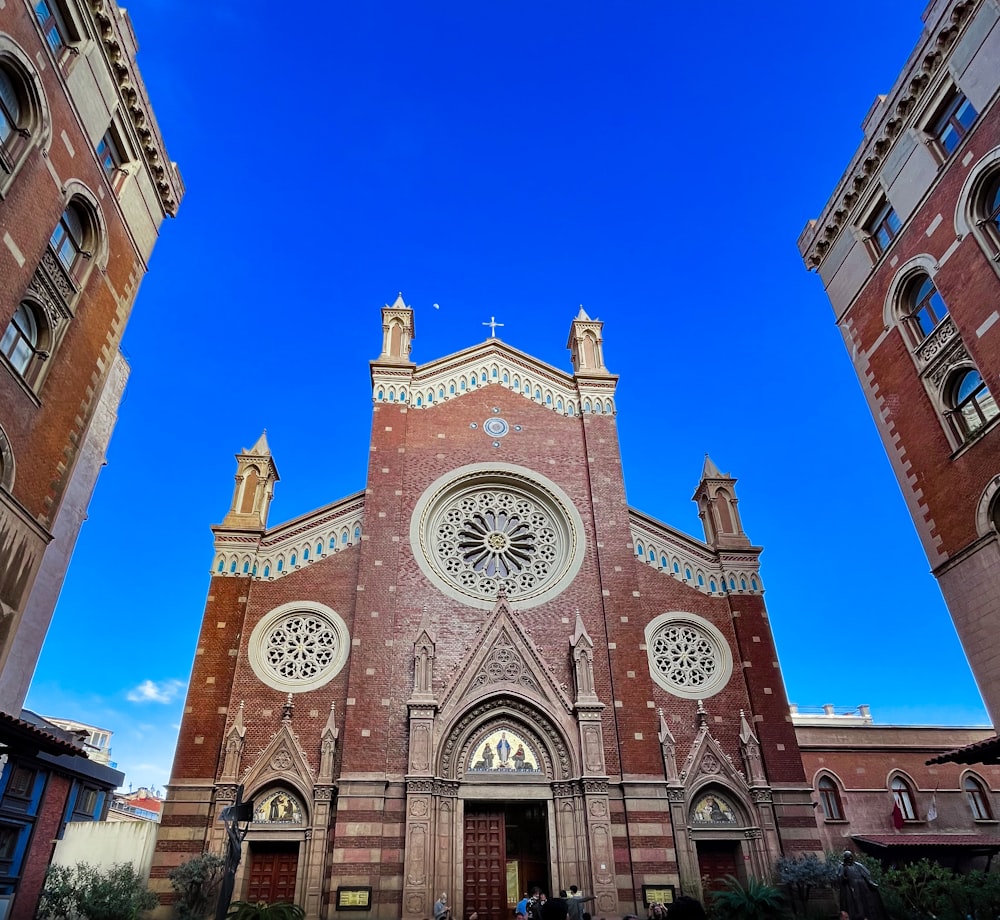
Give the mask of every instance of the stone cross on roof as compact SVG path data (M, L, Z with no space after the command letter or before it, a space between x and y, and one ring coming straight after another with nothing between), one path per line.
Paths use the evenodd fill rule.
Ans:
M505 324L496 322L495 317L491 315L491 320L488 322L483 322L482 325L491 327L491 337L496 337L496 328L505 326L503 325Z

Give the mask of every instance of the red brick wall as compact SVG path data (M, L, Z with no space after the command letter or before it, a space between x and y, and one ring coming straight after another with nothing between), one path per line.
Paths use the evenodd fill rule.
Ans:
M48 778L23 864L23 870L9 915L12 920L33 920L44 883L45 877L61 825L72 783L68 777L51 773Z
M976 538L974 509L988 480L997 473L996 457L1000 451L1000 429L993 429L972 449L952 461L953 450L910 357L910 346L897 327L870 357L870 371L890 411L890 420L916 480L911 489L923 492L920 501L935 522L933 535L941 537L943 551L950 556ZM1000 143L1000 108L995 106L982 115L968 144L942 168L940 179L872 275L844 317L851 325L860 348L868 351L884 331L883 311L890 287L899 267L916 255L927 254L939 261L955 242L954 217L961 186L982 155ZM975 332L1000 302L1000 278L993 263L972 234L965 237L939 270L934 280L966 345L993 395L1000 395L1000 323L979 338ZM929 238L926 231L937 214L943 218Z
M100 201L110 253L106 271L92 265L64 336L54 353L36 405L6 366L0 366L0 404L3 408L2 423L19 466L14 495L36 517L50 521L57 508L80 437L92 411L94 393L109 363L105 357L116 349L124 328L117 299L126 300L125 319L145 267L134 247L117 206L117 200L79 124L54 67L36 68L51 112L51 141L47 155L51 170L38 146L31 150L0 205L0 239L9 232L26 260L20 267L7 246L0 244L0 329L5 329L17 308L63 209L64 195L52 173L53 169L63 184L77 178L97 196L101 188L105 193ZM27 6L9 5L0 13L1 28L13 37L35 62L48 58ZM70 55L67 66L88 66L83 57ZM76 154L71 156L61 136L64 131Z

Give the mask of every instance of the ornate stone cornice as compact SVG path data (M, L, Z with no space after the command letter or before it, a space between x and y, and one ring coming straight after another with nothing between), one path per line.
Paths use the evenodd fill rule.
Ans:
M364 493L357 493L271 529L261 539L249 534L217 531L215 539L215 563L212 574L233 577L245 575L239 562L249 555L251 564L251 578L275 580L327 556L356 545L355 529L364 525ZM229 563L234 557L238 561L236 572L231 573ZM315 552L317 542L321 542L324 550L317 556ZM222 572L217 571L220 555L225 561ZM330 550L329 543L331 535L336 537L336 546ZM348 534L348 542L343 544L341 536L345 528ZM278 571L277 562L279 557L283 557L282 571ZM296 554L296 563L293 567L290 562L292 552ZM303 558L308 548L309 559ZM256 575L252 574L255 565Z
M706 544L634 509L629 508L629 523L632 540L637 560L709 596L729 593L723 576L735 576L738 593L754 594L764 592L759 573L759 546L740 553L726 552L716 553ZM747 589L741 591L741 577L747 581ZM715 577L717 591L711 591L711 580ZM698 585L698 574L703 576L704 584ZM757 588L753 589L751 578L756 578ZM673 561L677 561L679 572L673 569ZM644 548L641 556L637 553L640 545ZM649 550L653 551L654 559L649 559ZM666 567L661 563L665 556L667 560ZM689 570L692 577L686 577Z
M855 155L820 217L809 223L800 238L800 250L809 268L818 268L857 206L861 203L895 141L907 126L921 96L938 72L976 4L976 0L961 0L952 7L949 15L932 26L913 55L891 94L881 102L878 120Z
M184 189L176 164L167 160L165 147L146 95L145 87L134 62L122 42L115 16L124 14L109 0L90 0L90 8L109 66L109 70L116 82L118 91L124 103L123 108L128 115L139 139L143 158L152 179L165 215L176 216L180 198L184 195Z

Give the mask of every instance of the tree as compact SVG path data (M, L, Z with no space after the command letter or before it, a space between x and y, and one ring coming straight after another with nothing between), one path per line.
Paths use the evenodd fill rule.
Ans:
M156 894L147 888L144 880L129 863L117 864L105 870L81 862L73 867L49 866L37 914L38 920L61 920L66 917L72 920L136 920L140 914L158 905Z
M199 855L176 867L169 872L168 877L177 895L174 907L179 920L197 920L208 915L212 908L218 892L224 866L224 858L207 852Z
M784 897L779 889L762 881L752 878L744 885L734 877L729 875L724 878L724 888L711 894L712 913L721 920L778 920L785 915Z
M836 873L836 865L831 863L829 858L823 859L813 853L792 857L780 857L776 863L776 873L780 882L786 886L789 892L793 911L797 916L807 916L810 894L814 889L829 886Z

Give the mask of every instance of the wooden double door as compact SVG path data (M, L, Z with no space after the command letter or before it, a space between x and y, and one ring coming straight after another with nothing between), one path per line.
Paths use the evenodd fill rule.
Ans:
M252 902L266 902L270 904L281 902L295 902L295 893L298 863L299 843L277 843L259 844L253 843L250 848L248 882L245 900Z
M721 890L725 887L725 880L728 875L743 881L745 874L740 843L733 841L698 841L697 846L699 873L705 884L705 892Z
M463 889L465 913L476 910L481 920L509 920L517 903L524 894L536 886L548 892L549 851L545 803L479 805L466 803L464 835L464 868Z

